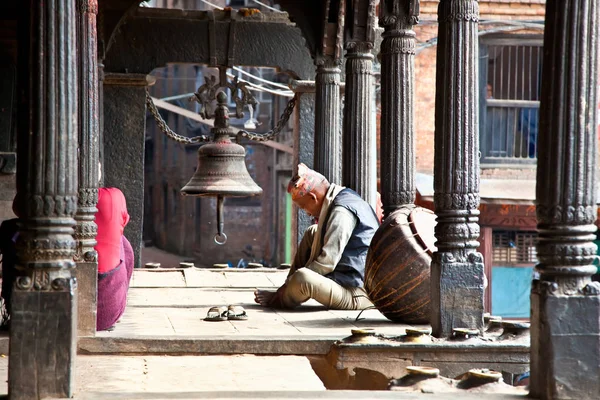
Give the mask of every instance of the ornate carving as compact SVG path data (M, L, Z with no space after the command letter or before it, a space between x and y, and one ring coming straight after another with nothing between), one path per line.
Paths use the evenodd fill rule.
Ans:
M89 13L98 15L98 1L96 0L77 0L77 9L78 13L84 14Z
M96 207L98 200L98 188L79 188L78 195L79 193L78 200L78 207Z
M95 239L97 232L97 225L92 221L79 221L75 227L75 238L79 240L86 239Z
M76 13L76 2L71 0L45 0L19 4L19 10L27 11L29 18L19 19L19 30L29 38L23 43L19 42L19 55L28 67L19 78L20 91L32 101L20 102L18 125L19 141L17 148L18 157L23 163L18 166L17 183L21 211L17 244L17 268L19 276L15 283L13 300L20 298L24 300L20 306L23 312L12 316L10 338L11 348L24 349L24 352L11 352L10 383L16 398L67 398L72 396L72 363L76 354L75 296L37 295L52 290L51 282L58 277L69 277L71 273L68 269L74 267L73 257L75 242L72 236L75 221L73 217L77 209L77 161L78 157L77 114L79 106L77 90L79 84L76 60L80 54L77 48L77 29L80 25ZM43 345L44 340L51 340L52 346ZM51 368L39 368L40 365L51 365ZM36 295L28 295L23 292L32 292ZM37 371L29 375L25 371Z
M550 38L561 42L544 45L543 73L547 78L547 84L543 85L540 108L540 125L545 127L545 134L538 137L537 196L537 214L539 234L539 240L537 246L540 272L550 280L555 280L563 293L580 292L587 283L582 277L588 277L596 272L594 264L596 249L595 240L597 209L596 201L597 183L597 107L583 107L582 104L597 104L597 86L598 56L596 41L580 40L582 34L586 37L597 37L598 29L597 10L591 4L573 8L566 15L562 6L555 2L547 5L552 19L547 19L547 28L556 33ZM571 55L565 59L562 43L570 43L574 41L581 44L570 49ZM580 68L585 64L589 68ZM570 121L579 121L573 125Z
M543 280L534 280L532 286L532 293L539 294L547 296L549 295L553 295L557 293L559 288L557 283L555 282Z
M27 267L36 264L51 264L56 263L55 268L69 268L73 266L72 260L75 252L76 244L75 240L69 235L50 234L49 237L32 237L30 232L24 231L17 242L17 248L20 255L21 264Z
M455 272L449 272L444 256L436 258L441 262L432 265L432 276L440 276L440 280L448 279L454 283L454 287L432 285L432 328L435 336L449 336L453 327L475 324L482 325L483 301L482 288L473 286L468 280L452 278L461 276L459 268L466 274L483 274L483 257L475 251L479 245L477 241L480 231L478 223L479 189L479 147L477 107L464 107L464 101L478 105L477 79L478 75L478 5L473 0L441 0L438 10L439 27L437 57L434 181L434 204L438 217L435 231L437 250L443 254L450 253L460 263ZM474 300L459 307L448 304L447 299L457 290ZM454 61L461 60L461 64Z
M449 252L435 252L432 257L432 261L433 263L442 264L450 264L454 263L458 261L453 253Z
M537 208L537 217L540 224L559 224L563 223L568 224L594 224L597 217L597 206L593 205L580 205L574 206L570 205L565 208L563 205L548 205L540 204Z
M465 22L461 16L468 15L469 21L473 20L471 15L478 12L478 6L471 1L442 0L439 6L440 30L447 33L441 37L438 46L438 72L436 110L441 110L436 117L435 141L436 153L434 169L435 178L434 183L435 189L434 200L436 212L439 216L435 234L442 247L463 239L467 252L474 251L476 242L471 240L474 230L479 231L477 225L478 207L480 202L479 187L479 175L477 121L475 109L461 107L461 97L442 95L449 90L458 93L476 102L478 93L471 81L477 77L477 29L466 30L460 28ZM465 61L459 66L446 60L461 58ZM451 122L456 120L465 121L459 125ZM461 223L461 218L469 218L469 223L465 220ZM450 37L456 41L450 42Z
M380 52L381 64L382 111L381 116L381 157L382 199L386 216L400 205L414 203L416 192L414 182L415 160L414 137L414 78L415 33L412 29L414 20L410 15L410 5L418 13L418 2L411 5L406 1L384 0L380 5L380 25L385 28Z
M97 253L95 250L91 250L93 251L88 251L84 253L83 260L87 262L96 262L98 254Z
M405 205L414 203L414 201L416 194L416 190L416 189L398 192L390 192L386 190L382 195L382 202L387 205L387 204L394 205Z
M341 70L338 68L333 68L319 67L317 70L316 80L316 84L327 85L333 85L337 87L336 91L339 91Z
M582 291L583 294L593 296L599 296L600 294L600 282L591 282L584 287Z
M484 263L484 259L482 254L478 252L472 252L468 254L468 262L471 263L478 263L482 264ZM478 231L477 236L479 236L479 232Z
M47 290L50 286L50 275L49 271L45 270L35 270L33 276L33 288L36 290Z
M418 24L420 11L419 0L399 1L401 0L382 0L379 8L380 12L379 19L380 26L390 29L402 29L403 26L410 25L414 25Z
M373 153L376 145L372 131L372 105L373 83L372 73L373 67L373 56L369 51L372 47L372 43L364 42L352 42L347 44L346 67L346 80L344 108L343 133L344 137L343 144L344 148L342 184L355 190L369 203L374 205L376 201L376 182L373 178L376 174L376 159L364 155Z
M444 243L439 243L439 246L443 246L447 242L462 242L470 240L476 240L479 236L480 230L478 224L468 223L467 222L466 218L455 217L453 218L439 216L438 219L438 223L435 230L437 237L444 237Z
M368 54L370 55L374 45L372 42L358 41L351 41L346 43L346 50L348 51L347 58L349 54ZM373 57L371 54L371 58Z
M28 276L20 276L16 278L16 286L17 290L27 290L31 288L32 286L33 280Z
M27 197L27 202L26 207L28 211L28 216L33 217L73 217L77 208L77 196L73 196L67 195L63 196L59 195L31 195Z
M57 275L54 271L39 269L35 269L31 274L17 277L16 282L16 290L23 291L69 291L76 288L76 279L67 275Z
M321 67L328 68L337 68L339 69L342 64L342 59L334 59L330 57L318 56L316 57L315 58L315 64L317 68Z
M414 33L409 32L405 31L397 31L400 33L397 35L388 37L383 40L381 47L381 55L387 54L391 54L416 55L416 42L415 38Z
M477 210L480 200L480 193L468 193L464 194L458 193L434 193L434 201L437 208L445 210ZM478 210L477 215L479 214Z
M468 1L441 1L439 7L439 21L450 23L455 22L470 22L479 23L479 7L478 2L474 0Z

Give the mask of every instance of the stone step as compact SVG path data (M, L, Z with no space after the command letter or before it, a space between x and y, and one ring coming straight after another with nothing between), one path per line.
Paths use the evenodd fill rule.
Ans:
M83 400L193 399L257 399L292 399L296 400L329 399L384 399L447 400L456 399L456 393L442 394L405 393L388 391L328 391L313 371L307 358L295 356L266 357L246 355L232 356L79 356L76 360L76 382L74 399ZM518 399L524 396L484 394L486 399ZM460 393L461 399L468 400L482 399L482 393ZM0 359L0 376L6 376L8 364L5 359ZM5 382L0 388L0 393L6 393L7 387Z

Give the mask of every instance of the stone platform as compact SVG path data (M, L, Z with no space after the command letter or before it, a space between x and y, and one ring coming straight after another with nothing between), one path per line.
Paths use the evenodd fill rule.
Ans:
M353 328L374 328L383 334L402 335L408 325L393 323L375 309L364 311L357 322L360 311L337 311L327 310L316 302L309 302L296 310L271 310L254 303L254 289L277 289L285 280L288 271L269 269L253 270L188 268L184 269L141 269L135 271L125 313L115 330L110 332L100 332L93 338L81 338L79 344L80 354L264 354L291 355L326 354L334 342L350 335ZM238 304L246 309L249 317L246 321L207 322L203 320L211 306Z
M477 366L485 366L485 358L491 349L460 351L462 359L457 359L455 349L407 346L392 341L366 346L356 345L343 340L356 328L373 328L384 337L397 337L405 333L406 328L415 327L391 322L376 310L358 311L330 311L312 301L295 310L272 310L261 307L253 302L254 289L275 289L284 282L287 272L273 269L249 270L188 268L184 269L138 269L134 273L126 311L113 332L100 332L94 337L80 337L77 364L77 399L202 399L206 398L221 399L342 399L453 399L455 395L403 393L383 391L389 378L402 376L406 365L433 365L437 362L457 362L460 370L473 367L473 357L481 359ZM250 317L245 321L207 322L203 320L210 307L229 304L242 305ZM0 375L7 375L8 336L2 336L0 343ZM527 349L514 347L513 363L522 363ZM358 382L353 376L373 382L368 391L326 390L364 388L364 382ZM486 399L516 398L506 395L486 395ZM466 399L481 397L466 393L460 397Z

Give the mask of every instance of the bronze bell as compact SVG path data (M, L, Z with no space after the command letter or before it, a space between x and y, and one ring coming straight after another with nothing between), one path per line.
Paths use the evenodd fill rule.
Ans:
M181 191L184 195L197 196L223 196L242 197L258 195L262 193L262 189L255 183L247 170L245 163L245 149L241 145L231 142L229 136L221 136L218 140L201 146L198 151L198 165L195 174Z
M224 244L228 237L223 232L223 203L224 197L244 197L257 195L262 193L262 189L255 183L247 170L245 162L245 147L231 141L228 122L229 114L226 103L228 97L221 91L217 96L217 107L215 111L215 124L211 131L213 135L213 141L198 148L198 165L195 173L188 183L181 190L182 195L199 196L217 196L217 214L218 232L214 239L217 244Z

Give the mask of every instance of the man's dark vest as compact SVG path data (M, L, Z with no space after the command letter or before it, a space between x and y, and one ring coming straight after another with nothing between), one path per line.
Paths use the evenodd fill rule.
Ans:
M326 227L333 207L338 206L342 206L351 212L356 216L358 221L353 231L349 241L343 251L342 257L333 271L325 276L345 287L362 287L364 283L364 278L365 264L368 250L371 240L379 226L379 223L375 213L371 206L365 201L354 191L348 188L344 189L334 198L323 226ZM322 236L323 241L326 229L323 229Z

